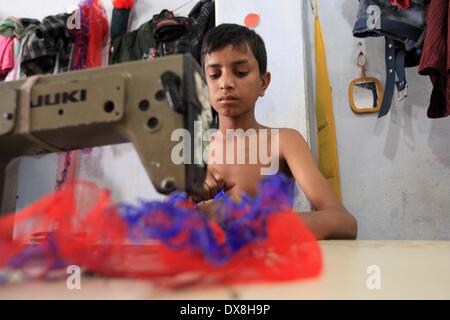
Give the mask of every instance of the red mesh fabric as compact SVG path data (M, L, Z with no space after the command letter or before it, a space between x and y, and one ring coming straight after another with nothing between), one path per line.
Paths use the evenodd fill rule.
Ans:
M102 65L102 53L105 43L108 30L108 22L105 10L101 1L97 0L85 0L79 4L79 9L81 21L80 25L80 29L70 30L74 37L75 51L71 70L78 70L95 67L98 67Z
M90 68L94 67L98 67L102 65L102 51L105 44L106 35L108 31L108 22L105 10L101 1L97 0L93 0L88 12L89 16L89 42L87 54L87 67Z
M267 230L267 238L245 246L226 263L218 266L212 264L198 251L187 248L173 249L158 241L149 239L135 243L129 237L126 220L122 218L117 207L112 202L108 191L100 188L89 182L73 182L53 194L46 197L18 213L0 218L0 268L5 267L23 268L26 266L39 264L42 271L40 275L44 277L54 267L75 264L87 270L108 276L133 277L163 281L166 286L176 286L194 283L207 285L256 282L263 281L283 281L318 276L322 267L321 253L318 243L293 210L286 210L269 215ZM225 241L222 227L210 219L208 223L218 242ZM193 203L183 203L184 206L193 206Z

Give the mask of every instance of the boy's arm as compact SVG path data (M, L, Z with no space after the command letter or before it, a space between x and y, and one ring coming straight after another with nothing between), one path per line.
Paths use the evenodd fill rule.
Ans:
M313 233L317 239L355 239L357 235L357 223L355 218L347 211L318 168L313 158L308 145L302 136L296 130L290 129L280 129L280 157L286 161L294 177L315 209L312 213L300 213L302 219L305 224Z

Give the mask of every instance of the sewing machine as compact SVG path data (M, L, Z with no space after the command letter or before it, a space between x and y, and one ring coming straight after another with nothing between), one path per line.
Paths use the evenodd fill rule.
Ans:
M171 135L174 130L184 127L193 137L203 137L203 133L208 130L212 122L212 116L205 83L199 66L190 55L175 55L148 61L141 61L66 73L29 78L24 80L0 83L0 207L4 212L10 210L3 205L8 185L4 186L8 163L14 158L21 156L63 151L128 142L132 142L157 192L167 194L176 190L184 190L193 195L201 190L206 174L206 165L194 151L193 145L199 140L192 139L190 148L192 163L175 164L171 158L173 147L180 141L171 141Z

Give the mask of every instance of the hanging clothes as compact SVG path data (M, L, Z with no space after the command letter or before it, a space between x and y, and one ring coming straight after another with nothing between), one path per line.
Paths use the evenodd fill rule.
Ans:
M215 27L215 2L211 0L202 0L197 3L189 13L188 16L190 23L188 30L188 33L184 36L182 38L179 45L183 45L184 40L190 47L190 52L195 59L201 64L201 50L204 34L205 36L206 32Z
M391 3L399 8L404 9L409 8L411 5L411 1L409 0L390 0Z
M114 9L111 24L111 40L112 44L110 50L110 64L146 59L150 59L175 53L191 53L196 60L200 62L200 54L201 46L204 34L215 25L214 4L214 0L200 0L190 12L187 17L181 17L175 16L173 12L166 9L153 16L151 20L143 24L136 30L126 33L126 29L127 9L123 10Z
M98 67L102 66L102 49L105 44L105 40L108 29L108 22L105 9L101 0L87 0L79 4L78 14L81 16L80 26L69 31L75 40L73 47L73 61L70 65L70 70L80 70L88 68ZM58 157L56 177L55 190L60 190L67 182L76 178L78 169L78 165L81 153L90 153L92 148L86 148L82 150L74 150L60 153Z
M5 79L5 81L10 81L19 80L22 75L21 68L22 54L23 48L22 43L24 39L29 35L29 31L35 28L40 22L39 20L27 18L21 18L9 17L6 21L10 22L13 26L14 42L14 66Z
M117 36L124 34L129 31L130 24L131 20L131 11L134 6L134 0L113 0L113 9L111 21L111 25L110 30L111 38L115 38Z
M0 35L2 36L9 37L14 37L15 23L11 21L6 20L4 21L0 21Z
M143 24L136 30L124 33L119 29L125 27L124 18L125 20L124 14L126 14L124 10L116 11L116 14L112 16L111 30L115 32L111 34L111 43L109 64L113 64L144 59L156 56L156 50L157 46L156 42L153 38L153 24L151 20Z
M0 35L0 78L3 78L13 69L14 65L14 38L12 37L7 37Z
M389 113L396 87L398 92L398 102L407 97L408 87L405 68L412 67L419 65L422 48L422 42L425 31L425 22L427 5L430 0L416 0L413 2L398 1L374 0L360 0L356 21L353 30L353 35L358 38L375 37L383 36L385 39L385 55L386 79L382 103L378 117L382 117Z
M106 37L108 30L108 21L104 7L101 0L86 0L79 5L79 12L81 19L81 24L79 29L71 30L75 40L75 47L72 67L71 70L79 70L94 67L98 67L102 65L102 54L103 48L106 43Z
M22 40L23 51L22 49L22 71L25 75L29 76L37 74L44 74L53 73L57 63L59 67L59 72L68 71L71 48L71 38L66 28L66 24L69 14L57 14L59 15L45 17L39 25L33 27Z
M422 75L429 75L433 84L433 88L430 100L430 104L427 113L428 118L441 118L450 115L450 82L449 78L450 64L450 11L449 0L433 0L429 5L427 12L427 28L424 41L423 52L419 67L419 73Z
M39 24L40 24L40 21L36 19L28 18L20 18L10 17L5 20L8 26L9 25L13 25L13 36L14 36L19 39L22 39L28 32L30 30ZM11 31L5 30L6 33L10 32Z
M14 66L12 70L10 71L5 79L5 81L12 81L19 80L21 60L21 40L16 37L14 37Z

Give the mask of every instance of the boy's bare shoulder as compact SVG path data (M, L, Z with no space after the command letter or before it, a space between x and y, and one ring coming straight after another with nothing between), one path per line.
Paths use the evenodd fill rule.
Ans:
M279 132L280 142L283 142L289 145L293 143L306 143L306 141L301 133L294 129L290 128L278 128Z
M294 129L288 128L279 128L279 149L281 158L285 159L289 158L289 154L293 157L302 156L309 152L309 146L301 133Z
M303 139L303 135L301 133L294 129L290 128L279 128L280 135L284 135L286 137L290 137L295 138L295 137Z
M295 129L289 128L278 128L262 126L262 129L277 130L278 134L279 145L281 153L281 155L286 152L293 149L291 147L303 147L309 150L309 145L301 133Z

